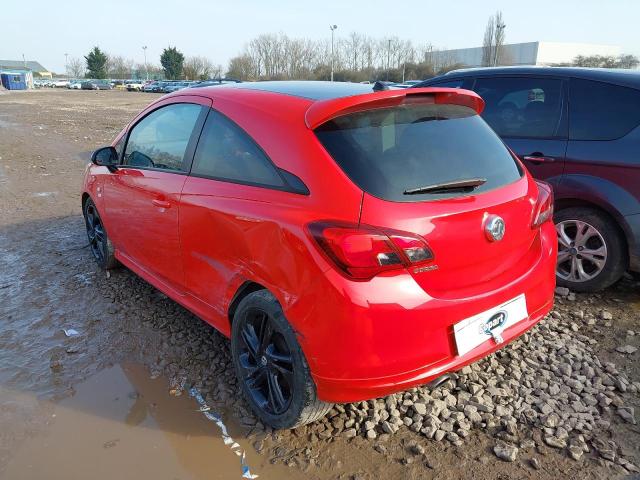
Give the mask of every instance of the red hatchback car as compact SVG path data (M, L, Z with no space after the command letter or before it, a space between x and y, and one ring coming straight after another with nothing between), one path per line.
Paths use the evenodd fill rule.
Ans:
M201 88L168 95L151 104L126 127L111 146L96 150L85 174L82 202L91 249L101 267L110 269L120 262L230 338L233 360L242 389L258 417L275 428L289 428L321 418L334 402L361 401L423 384L486 355L525 332L551 310L553 299L557 242L552 218L553 194L547 184L537 183L480 117L484 102L473 91L439 88L373 91L369 85L321 82L263 82Z

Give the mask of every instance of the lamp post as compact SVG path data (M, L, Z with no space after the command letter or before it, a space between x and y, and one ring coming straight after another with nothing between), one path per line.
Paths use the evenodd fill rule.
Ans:
M496 25L496 47L494 59L494 65L492 66L496 67L497 66L498 58L499 54L500 42L502 39L502 33L504 30L506 26L506 24L502 23L500 23Z
M389 81L389 77L390 61L391 42L391 39L388 40L387 60L387 69L386 80Z
M148 70L146 53L147 47L146 45L142 47L144 55L144 60L146 76L146 80L148 81L149 79Z
M334 80L334 33L337 28L338 28L337 25L332 25L330 26L331 34L331 82L335 81Z
M68 53L65 53L65 71L67 78L68 80L69 78L68 61Z

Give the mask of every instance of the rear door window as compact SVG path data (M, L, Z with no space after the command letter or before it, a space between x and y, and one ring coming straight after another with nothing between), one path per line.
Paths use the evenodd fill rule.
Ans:
M569 138L573 140L613 140L624 136L640 124L640 90L594 81L579 79L570 79L570 92L569 115L570 119Z
M563 80L554 78L530 77L497 77L485 78L479 77L473 89L485 100L485 108L482 115L487 122L500 136L508 138L566 138L566 122Z
M394 201L420 201L447 198L463 195L464 191L450 191L439 193L410 194L405 192L420 187L468 179L481 178L487 181L475 189L474 194L486 191L517 181L522 174L514 159L500 139L473 109L464 106L426 103L408 103L397 107L369 110L338 117L318 127L315 133L328 152L345 172L360 188L377 197Z

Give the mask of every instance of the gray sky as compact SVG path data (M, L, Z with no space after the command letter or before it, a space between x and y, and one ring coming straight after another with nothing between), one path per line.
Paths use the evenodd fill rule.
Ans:
M620 45L623 52L640 56L640 0L538 0L534 2L491 0L479 1L459 0L455 2L354 0L283 0L279 1L231 0L200 2L193 0L113 0L109 2L55 2L39 0L5 1L0 11L0 22L3 40L0 44L0 58L21 60L23 52L27 59L40 61L47 69L64 73L65 54L81 58L95 45L112 54L143 61L142 46L146 44L149 63L159 64L159 55L164 47L174 45L186 55L202 55L225 67L229 58L240 52L247 41L261 33L283 32L291 36L317 39L330 37L329 24L338 24L337 35L355 31L375 37L396 36L414 41L416 45L430 43L439 48L461 48L481 45L487 18L497 10L502 10L506 28L506 42L551 41Z

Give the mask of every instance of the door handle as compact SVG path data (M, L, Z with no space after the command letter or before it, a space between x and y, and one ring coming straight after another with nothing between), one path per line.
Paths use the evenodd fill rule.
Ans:
M171 203L167 201L158 199L153 199L152 202L152 204L158 207L167 209L171 207Z
M533 154L531 155L527 155L522 158L526 161L528 161L534 163L534 164L551 163L555 162L555 158L553 157L546 156L542 155Z

